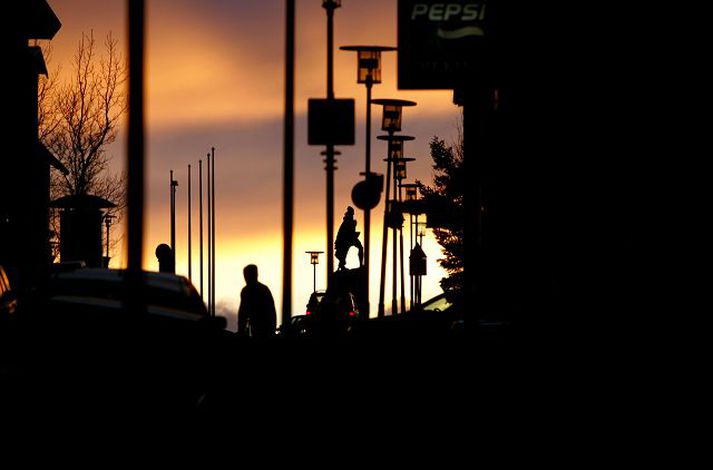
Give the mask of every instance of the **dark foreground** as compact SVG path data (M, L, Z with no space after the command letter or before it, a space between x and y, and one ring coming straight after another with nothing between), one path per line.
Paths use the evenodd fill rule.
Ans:
M580 355L573 359L575 341L563 341L560 330L515 324L503 329L467 328L461 331L433 331L423 325L396 320L358 325L352 334L333 338L252 340L210 327L132 315L108 319L57 320L57 316L36 313L3 320L0 407L5 426L20 436L37 436L38 429L52 440L107 440L106 433L120 433L122 444L132 448L141 440L134 435L170 436L211 445L236 434L248 448L253 441L268 445L289 442L299 448L320 448L333 441L355 449L369 442L389 442L393 438L444 439L460 451L464 449L454 442L477 429L497 434L504 429L518 433L532 426L534 416L553 420L555 409L576 400L578 392L591 385L581 372L589 368ZM587 402L587 415L599 405Z

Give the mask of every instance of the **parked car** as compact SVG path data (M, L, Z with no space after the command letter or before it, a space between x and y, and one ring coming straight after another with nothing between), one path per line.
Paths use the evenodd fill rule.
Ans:
M110 411L114 409L156 411L178 415L196 410L210 388L210 381L217 373L216 358L220 358L232 337L225 329L226 322L224 317L211 317L197 291L185 277L166 273L142 272L144 282L138 287L126 284L126 271L117 269L82 268L72 269L65 266L53 274L33 304L27 308L23 304L20 319L25 348L33 353L28 356L27 367L35 372L42 384L63 381L64 388L61 393L54 393L48 406L53 408ZM85 387L105 384L91 393L83 393Z
M420 316L426 319L447 324L450 331L457 333L463 333L465 329L465 319L463 307L461 303L451 301L444 292L422 303L419 309L414 309L415 316ZM477 327L481 333L490 334L500 334L510 326L512 322L502 319L502 315L494 315L490 314L484 314L477 321Z
M115 313L124 310L127 299L142 303L149 314L166 319L211 323L218 326L222 323L224 329L225 319L221 317L211 318L203 301L195 288L188 279L182 276L167 273L143 272L145 282L143 292L131 292L127 295L125 277L126 271L117 269L80 268L58 272L52 275L46 294L46 298L50 308L59 309L66 311L93 311L97 313Z
M316 291L311 294L306 307L305 315L309 316L318 314L320 304L326 293L325 291L321 290L320 291Z
M332 292L316 291L311 294L306 307L305 314L292 316L289 325L283 325L280 329L279 334L284 337L309 338L318 337L322 338L346 334L350 332L353 324L359 316L358 304L355 296L349 292Z

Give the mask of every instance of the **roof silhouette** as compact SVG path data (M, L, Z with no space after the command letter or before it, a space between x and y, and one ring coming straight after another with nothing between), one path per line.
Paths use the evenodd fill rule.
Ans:
M113 208L117 206L114 203L98 196L92 195L70 195L58 198L50 203L50 207L57 208L79 208L90 209Z

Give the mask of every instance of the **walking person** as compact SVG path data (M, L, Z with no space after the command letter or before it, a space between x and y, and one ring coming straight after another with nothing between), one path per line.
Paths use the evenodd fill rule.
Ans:
M273 297L269 288L258 281L258 269L256 265L250 264L245 267L243 271L246 285L241 292L241 299L238 314L238 334L242 336L251 336L255 338L269 338L274 336L276 328L276 311Z

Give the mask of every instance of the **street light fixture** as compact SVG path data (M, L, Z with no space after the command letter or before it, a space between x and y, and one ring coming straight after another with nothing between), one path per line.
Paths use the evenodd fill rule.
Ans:
M357 83L366 84L368 89L374 84L381 83L381 53L387 51L395 51L397 47L384 46L354 45L352 46L342 46L339 50L352 51L357 52Z
M408 157L402 157L393 159L394 169L394 178L400 182L407 178L407 162L414 161L416 158ZM400 190L401 186L399 184L399 195L398 200L402 202L402 194Z
M382 122L382 130L390 132L397 132L401 130L403 107L411 107L416 106L417 103L413 101L397 99L375 99L371 101L374 104L383 105Z
M340 47L340 50L357 52L357 83L366 85L366 92L365 161L365 171L361 173L364 177L364 181L359 183L371 193L376 193L365 199L374 202L374 207L378 204L381 190L381 184L380 175L371 172L371 94L373 85L381 82L381 52L396 51L396 47L386 46L353 45ZM369 282L370 260L370 227L371 219L370 214L373 207L360 207L364 212L364 266L365 274L364 295L366 300L365 319L369 317ZM354 201L358 208L360 206Z
M105 263L104 267L108 268L109 264L110 256L110 228L113 221L116 217L107 213L104 217L104 219L106 230L106 250Z
M405 202L418 201L418 191L419 185L415 183L403 183L399 186L405 190Z
M305 253L309 254L310 256L310 264L313 265L313 292L316 292L316 267L319 263L319 254L325 253L322 251L306 251Z

